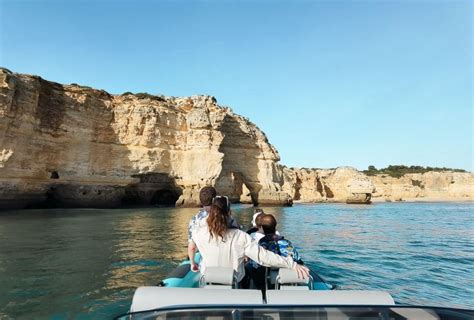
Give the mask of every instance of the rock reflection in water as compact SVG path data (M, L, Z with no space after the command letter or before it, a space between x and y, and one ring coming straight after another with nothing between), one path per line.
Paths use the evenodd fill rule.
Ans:
M117 241L114 247L114 262L110 265L107 285L110 289L114 288L133 287L156 284L178 262L186 257L187 235L187 227L190 217L196 213L197 209L179 209L180 213L176 215L176 209L161 208L157 209L146 209L138 210L132 215L125 216L114 224Z

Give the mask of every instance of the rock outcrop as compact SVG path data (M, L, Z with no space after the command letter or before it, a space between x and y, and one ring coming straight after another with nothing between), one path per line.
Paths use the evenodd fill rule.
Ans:
M370 196L375 189L373 184L368 177L355 169L350 167L341 167L334 169L290 169L283 166L284 180L283 190L292 196L294 201L307 202L346 202L350 199L352 203L370 203Z
M181 206L197 206L199 190L206 185L215 185L221 193L229 195L233 201L238 201L245 190L254 204L287 205L291 197L282 190L283 178L277 167L279 156L262 131L247 119L235 114L228 108L220 107L214 98L209 96L196 96L184 98L164 97L141 94L112 95L104 91L76 85L64 85L47 81L35 76L16 74L1 68L0 73L0 207L75 206L110 207L125 205L175 204Z
M421 174L406 174L399 178L391 177L387 175L378 175L369 177L375 186L376 190L372 197L374 201L474 201L474 174L468 173L446 171L444 172L428 172Z
M293 201L308 202L343 202L368 203L372 194L378 199L390 200L407 199L436 199L473 200L473 175L469 173L426 173L422 175L407 175L399 179L380 176L368 177L355 169L347 167L332 169L293 169L280 165L278 151L269 143L265 134L247 119L218 104L212 96L170 97L136 94L113 95L104 91L77 85L64 85L44 80L40 77L13 73L0 67L0 208L57 207L114 207L126 205L160 205L199 206L199 189L207 185L215 186L219 193L228 195L233 202L251 203L262 205L291 205Z

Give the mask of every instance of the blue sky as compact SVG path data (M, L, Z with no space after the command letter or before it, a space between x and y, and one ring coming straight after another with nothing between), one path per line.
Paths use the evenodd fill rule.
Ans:
M446 166L473 170L472 39L472 3L468 1L234 1L48 1L0 0L1 20L0 65L17 72L35 74L52 81L83 84L116 93L130 91L179 96L206 94L215 96L220 104L231 106L235 112L248 117L262 129L279 151L282 163L299 167L332 167L348 165L363 169L370 165L381 167L391 164Z

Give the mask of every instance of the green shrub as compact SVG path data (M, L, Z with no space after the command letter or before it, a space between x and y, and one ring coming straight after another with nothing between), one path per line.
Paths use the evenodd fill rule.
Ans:
M424 189L424 184L423 186L422 181L418 180L412 180L411 182L413 186L416 186L422 188L420 189Z
M437 172L451 171L456 172L468 172L463 169L457 169L442 167L430 167L416 166L394 165L390 165L385 168L378 169L374 166L370 165L367 170L362 172L369 176L373 176L379 174L385 174L394 177L399 178L405 175L405 174L424 173L432 171Z
M141 93L136 93L135 96L140 99L148 99L158 101L165 101L165 99L161 96L152 95L148 93L143 93L139 92Z
M148 93L142 92L137 93L135 94L131 92L125 92L121 94L122 96L131 95L132 95L138 98L139 99L148 99L156 101L166 101L165 97L161 95L153 95Z

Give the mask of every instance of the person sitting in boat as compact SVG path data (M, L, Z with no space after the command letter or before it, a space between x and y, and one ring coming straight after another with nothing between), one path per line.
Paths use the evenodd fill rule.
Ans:
M263 210L261 209L257 209L256 208L254 216L253 214L252 225L253 227L246 232L255 240L258 241L261 239L265 236L261 223L261 219L265 214ZM277 231L275 231L275 234L279 236L281 234Z
M301 262L300 256L297 250L290 241L281 236L277 230L276 231L277 222L276 218L270 214L265 214L260 218L260 222L264 235L259 241L259 245L263 246L266 249L285 257L291 256L295 262Z
M258 217L262 214L264 214L264 212L262 209L258 208L256 209L255 209L253 217L252 216L251 226L247 231L248 234L251 235L259 230L258 223Z
M276 218L270 214L264 214L259 217L260 230L264 233L258 242L260 246L283 257L291 257L297 264L303 264L298 252L291 242L280 235L276 229L277 223ZM247 280L249 282L251 278L254 284L257 289L261 289L265 288L265 284L266 266L264 266L255 261L249 261L245 267L249 277Z
M213 199L216 197L217 193L215 188L210 186L206 186L200 190L200 194L199 196L202 207L196 215L191 218L188 225L188 253L189 259L193 258L197 250L196 244L192 241L192 232L195 227L206 222ZM229 214L228 221L229 226L238 228L240 227L237 221ZM194 266L191 264L191 268ZM197 269L192 271L198 271Z
M257 241L257 242L264 236L262 228L261 229L260 219L264 214L264 213L262 209L256 209L255 213L252 220L252 225L253 227L246 232L251 236L253 240Z
M293 268L298 274L298 276L304 278L309 276L309 269L296 263L291 256L284 257L264 249L246 233L237 228L233 228L229 227L228 220L230 212L230 204L228 198L218 196L214 200L209 212L206 224L201 224L192 230L192 239L201 253L201 272L204 272L206 267L232 267L235 273L236 279L239 283L245 276L244 259L246 256L255 261L259 264L270 267ZM191 257L192 270L198 268L195 264L194 257Z

